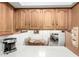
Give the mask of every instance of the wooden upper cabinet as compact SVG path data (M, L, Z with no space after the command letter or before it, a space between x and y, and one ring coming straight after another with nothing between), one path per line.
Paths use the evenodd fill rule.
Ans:
M68 9L67 16L67 30L69 30L69 32L72 28L71 22L72 20L71 21L72 17L72 10L70 9Z
M0 25L1 23L1 18L2 20L1 13L2 15L1 3L0 4ZM1 24L0 27L1 28ZM1 32L1 29L0 30Z
M31 9L30 12L30 29L42 29L42 13L40 12L43 12L39 9Z
M15 20L16 25L16 29L29 29L29 27L30 23L29 25L30 20L30 16L29 13L30 15L29 10L21 9L17 10L14 12L16 13L15 16L16 17Z
M29 29L30 23L29 25L30 19L30 15L29 10L22 9L21 12L20 16L21 18L21 29Z
M54 29L54 26L55 22L54 24L55 16L55 10L53 9L44 9L43 12L43 29Z
M6 16L5 11L6 13L5 9L5 5L1 3L0 4L0 32L3 31L5 31L5 26L6 28L5 23L5 14Z
M12 8L9 4L5 3L0 3L0 30L1 34L3 31L5 34L9 33L13 33L14 32L13 25L13 6Z
M25 29L29 29L30 27L30 13L29 9L27 10L25 10Z
M14 13L13 9L14 11L13 7L12 7L8 5L6 11L6 30L10 32L14 32L14 31L13 22L14 24L13 18L14 20L13 13Z
M26 20L25 22L26 18L25 20L26 14L25 10L20 10L20 17L21 25L21 29L25 29L26 27Z
M56 9L56 20L55 21L56 29L67 29L67 9Z
M15 29L18 29L16 30L21 29L21 22L20 18L21 16L20 17L21 13L20 10L16 10L15 13Z
M18 11L17 9L15 13L16 17L16 22L15 20L16 24L16 29L67 29L70 25L71 19L70 15L71 17L71 11L70 13L69 9L18 9Z

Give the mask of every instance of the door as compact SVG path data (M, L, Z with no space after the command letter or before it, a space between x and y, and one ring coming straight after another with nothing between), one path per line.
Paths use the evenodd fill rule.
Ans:
M9 33L13 33L13 8L9 5L6 3L7 4L4 3L0 3L0 32L2 32L6 34Z
M0 32L5 32L6 30L6 8L5 4L1 3L0 4Z
M21 28L21 19L20 21L21 14L20 10L16 10L15 13L15 25L16 23L15 28L16 30L20 30Z
M43 29L54 29L54 25L55 15L55 10L53 9L44 9L43 12Z
M14 24L13 18L14 20L13 16L13 12L14 14L13 9L11 6L7 5L6 12L6 30L9 32L13 32L14 31L13 22Z
M56 29L67 29L67 9L56 9L56 20L55 21Z
M30 17L31 15L30 20L31 18L30 25L30 29L41 29L42 27L42 17L41 10L39 9L33 9L31 10L30 11Z
M22 9L21 11L20 9L20 18L21 24L20 22L21 25L21 29L25 29L26 27L26 20L25 22L26 18L25 20L26 16L26 11Z
M30 12L28 8L26 11L25 9L25 29L29 29L30 27Z

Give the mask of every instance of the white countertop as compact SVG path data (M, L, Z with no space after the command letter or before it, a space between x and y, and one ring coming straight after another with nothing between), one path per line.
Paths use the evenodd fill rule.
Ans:
M23 47L19 47L16 49L18 50L7 55L2 54L1 56L0 54L0 56L5 57L77 57L75 54L65 47L61 46L21 46Z

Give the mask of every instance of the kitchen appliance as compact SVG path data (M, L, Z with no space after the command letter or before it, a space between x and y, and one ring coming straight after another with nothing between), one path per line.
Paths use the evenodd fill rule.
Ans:
M52 43L53 40L53 46L55 43L55 46L64 46L65 42L65 32L59 31L61 32L52 32L50 35L50 39Z
M50 40L49 45L52 46L58 46L58 42L59 38L58 35L60 34L56 33L52 33L50 36L50 38L49 42Z
M5 38L3 41L4 50L3 51L4 54L7 54L11 52L16 51L16 44L15 46L16 42L16 38Z
M54 41L57 41L58 39L58 33L53 33L50 35L50 39Z

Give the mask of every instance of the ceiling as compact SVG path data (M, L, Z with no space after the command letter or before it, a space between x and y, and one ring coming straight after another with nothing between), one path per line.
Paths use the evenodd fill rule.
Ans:
M10 4L16 8L66 8L64 7L69 8L76 4L78 2L9 2Z

